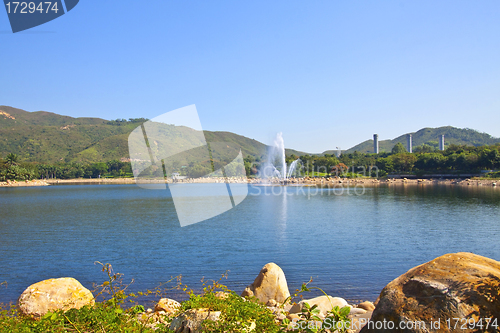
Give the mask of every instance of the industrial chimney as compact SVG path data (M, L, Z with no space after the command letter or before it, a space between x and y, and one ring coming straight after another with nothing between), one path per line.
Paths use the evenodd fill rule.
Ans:
M377 154L379 153L379 149L378 134L374 134L373 136L374 144L374 153Z
M443 151L444 149L445 144L444 139L444 135L440 135L439 142L439 150Z
M407 151L410 153L412 153L412 134L408 134L407 137Z

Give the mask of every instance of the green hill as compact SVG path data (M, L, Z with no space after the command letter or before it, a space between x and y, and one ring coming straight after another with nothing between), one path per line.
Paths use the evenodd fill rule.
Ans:
M6 106L0 106L0 157L5 156L9 153L16 153L22 161L46 163L69 162L81 162L85 163L102 162L113 160L125 160L129 158L128 143L128 136L134 129L146 120L142 118L135 119L110 121L98 118L75 118L44 111L30 112ZM462 144L475 146L499 143L500 139L492 137L488 134L469 129L461 129L449 126L437 128L425 128L413 133L413 147L425 144L437 147L439 135L445 135L445 145L454 144ZM264 157L267 153L267 146L259 141L229 132L211 131L204 131L205 137L208 143L225 142L230 146L241 148L244 156ZM406 133L392 140L383 140L379 141L380 152L390 152L395 144L399 142L406 146ZM343 152L349 153L356 151L364 153L373 153L373 140L367 140ZM300 156L306 153L286 148L286 154ZM183 144L181 139L173 138L170 143L170 147L175 147ZM322 153L333 154L334 150ZM170 149L167 145L164 149Z
M116 160L125 160L129 158L128 143L128 136L135 128L145 121L145 119L138 119L115 121L110 121L98 118L75 118L44 111L30 112L6 106L0 106L0 157L5 156L9 153L15 153L24 161L45 163L68 162L82 162L86 163ZM227 142L230 146L241 148L244 156L250 155L256 157L266 156L267 146L256 140L228 132L204 131L207 142ZM171 146L183 143L175 139L170 142ZM296 153L296 151L287 149L287 154Z
M500 138L495 138L488 134L479 132L471 129L461 129L449 126L434 128L423 128L416 132L404 134L392 140L379 140L379 152L390 152L396 143L402 143L406 148L407 142L407 134L412 134L412 144L413 148L425 144L436 147L438 146L438 142L440 135L445 135L445 147L451 144L464 145L470 145L477 146L494 144L500 142ZM355 151L363 153L373 153L373 140L367 140L345 151L345 153L351 153ZM335 151L328 151L324 153L332 154Z
M19 155L22 160L42 162L68 162L81 160L77 154L104 140L115 136L119 136L128 133L139 124L131 122L122 125L97 118L74 118L43 111L31 112L4 106L0 106L0 154L5 155L12 152ZM126 155L114 154L110 159L126 157ZM126 144L126 139L122 142Z

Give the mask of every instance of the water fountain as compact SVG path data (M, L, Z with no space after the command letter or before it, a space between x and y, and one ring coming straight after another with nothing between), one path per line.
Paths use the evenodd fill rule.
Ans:
M296 160L291 163L289 168L287 168L284 142L283 137L281 132L277 134L273 144L269 147L269 151L266 163L264 165L263 169L261 169L261 178L278 178L281 184L287 184L289 179L293 174L297 166L300 162L300 158Z
M299 159L298 159L294 161L290 164L290 166L288 170L287 178L290 178L293 174L297 167L298 163L302 163L303 162Z

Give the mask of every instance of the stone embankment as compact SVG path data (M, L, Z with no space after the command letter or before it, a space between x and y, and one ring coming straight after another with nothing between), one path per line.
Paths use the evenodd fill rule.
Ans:
M289 178L286 183L290 185L302 185L300 184L316 186L333 186L337 187L342 186L355 186L359 184L368 186L387 185L446 185L477 186L497 186L497 180L491 179L425 179L389 178L385 179L369 178L345 178L335 177L325 178L306 177L302 178ZM248 183L267 185L276 185L284 183L278 179L249 179Z
M456 331L456 325L462 325L464 320L470 332L496 332L500 322L500 262L470 253L453 253L444 255L414 268L392 281L383 289L375 304L368 301L357 304L350 304L344 299L327 295L301 300L296 303L291 299L284 272L278 265L271 263L265 265L254 280L241 294L243 298L254 296L274 315L277 324L288 318L292 323L303 319L301 313L306 303L310 306L316 305L319 312L318 317L323 321L334 307L348 307L350 311L351 326L348 332L445 332ZM38 319L46 313L55 310L66 310L94 304L94 299L91 293L76 280L69 278L62 278L42 281L28 287L19 298L18 305L22 314ZM181 304L173 299L161 298L154 308L137 315L137 319L152 327L159 323L167 323L171 329L177 333L189 332L194 333L202 332L202 324L204 320L218 321L222 312L205 308L180 311ZM228 296L226 292L218 292L215 296L223 301ZM250 328L250 332L255 327L254 322ZM478 325L474 329L470 329L471 325ZM403 330L401 325L406 325Z
M47 186L49 185L46 181L42 180L34 180L28 181L30 180L22 181L14 181L8 180L5 182L0 182L0 187L19 187L38 186Z
M45 180L49 185L68 184L135 184L135 178L79 178L77 179L51 179Z
M411 179L403 178L399 179L393 178L386 179L366 178L356 178L352 179L335 177L325 178L306 177L302 178L291 178L286 181L286 185L297 185L335 187L340 187L361 185L365 186L394 185L438 185L461 186L484 186L497 187L498 180L491 179ZM52 179L25 181L12 181L0 182L0 187L13 187L36 186L58 185L67 184L136 184L135 178L80 178L78 179ZM198 178L187 178L174 180L170 178L165 179L144 179L140 182L147 183L169 183L184 184L207 183L247 183L259 186L264 186L281 185L285 183L282 180L239 177L220 178L208 177L202 177Z

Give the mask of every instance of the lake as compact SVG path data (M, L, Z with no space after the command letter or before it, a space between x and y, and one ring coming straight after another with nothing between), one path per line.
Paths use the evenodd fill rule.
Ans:
M48 278L74 277L90 290L93 282L101 283L107 279L95 261L112 264L116 272L124 273L124 281L136 280L129 289L134 291L152 288L174 276L182 274L183 282L196 289L201 287L201 278L217 279L229 269L228 278L224 283L239 293L252 281L267 262L275 262L284 270L291 292L312 277L314 285L322 288L331 295L343 297L349 300L375 300L385 285L411 268L446 253L466 251L500 260L500 190L491 187L418 185L412 186L384 186L353 189L323 189L295 187L249 187L249 196L232 210L206 221L180 228L169 190L162 191L142 189L134 185L66 185L62 186L15 188L0 188L0 282L7 281L7 286L0 286L0 303L12 302L31 284ZM184 186L203 186L209 193L211 184L188 184Z

